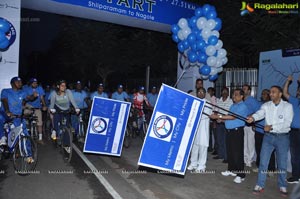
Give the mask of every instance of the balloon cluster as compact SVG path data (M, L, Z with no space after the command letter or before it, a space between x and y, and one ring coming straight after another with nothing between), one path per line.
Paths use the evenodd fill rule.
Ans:
M200 7L195 10L195 15L189 19L183 18L180 19L177 24L172 25L171 31L173 32L172 39L179 45L177 45L179 53L183 53L190 63L194 64L199 66L199 72L202 79L208 79L211 81L215 81L218 77L218 73L223 70L223 65L227 63L228 60L226 56L227 54L226 50L222 48L224 43L219 38L220 34L219 32L222 27L222 22L220 18L217 18L217 13L215 7L206 3L203 7Z
M6 20L2 18L0 18L0 50L4 50L8 48L10 43L8 37L7 39L6 35L10 30L10 23Z

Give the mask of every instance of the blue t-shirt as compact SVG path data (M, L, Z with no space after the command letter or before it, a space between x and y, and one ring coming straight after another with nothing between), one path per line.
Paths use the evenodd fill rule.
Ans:
M25 92L27 96L31 95L35 92L39 93L38 94L38 97L33 101L27 101L27 104L31 105L34 108L41 108L41 97L45 95L44 89L42 87L38 86L37 88L33 88L30 86L22 89L25 91Z
M243 102L246 104L246 105L248 109L248 111L247 116L252 114L259 110L259 109L261 105L258 100L257 101L254 97L250 96Z
M129 98L128 94L124 91L120 94L118 92L114 92L112 95L112 99L118 100L121 101L126 101L128 98L129 100Z
M290 96L288 101L292 104L293 108L294 115L293 118L291 125L291 128L300 128L300 99L292 96Z
M242 100L241 102L232 104L230 107L230 111L236 114L246 118L249 111L246 105ZM236 118L237 119L231 120L227 120L225 121L225 125L226 129L233 129L238 127L242 127L245 126L245 121L241 120Z
M10 88L11 89L3 89L1 93L1 99L7 99L8 103L9 111L14 114L16 115L20 115L22 114L22 110L23 102L26 98L27 95L26 94L23 90L18 90L16 91ZM3 111L4 113L5 110L2 104L1 111Z
M149 100L150 105L154 107L156 103L158 96L158 94L156 94L148 93L147 96L148 102Z
M82 109L87 108L87 105L85 101L84 100L88 97L86 92L82 90L81 92L75 91L76 90L72 90L72 93L75 101L79 109Z
M93 100L94 97L97 97L108 98L108 95L104 92L103 91L100 95L97 90L96 92L95 90L95 92L91 94L91 99Z

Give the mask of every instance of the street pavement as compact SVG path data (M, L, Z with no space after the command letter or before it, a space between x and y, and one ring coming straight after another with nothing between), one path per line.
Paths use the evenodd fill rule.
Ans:
M91 154L82 154L82 145L77 145L79 153L73 151L74 156L71 163L65 163L59 151L49 141L44 145L39 145L39 158L36 170L36 173L26 176L20 176L14 173L12 161L3 159L0 163L0 198L11 199L15 199L19 198L26 199L71 199L75 198L88 199L108 199L113 198L136 199L200 199L251 199L255 198L272 199L282 198L277 187L277 176L268 177L264 193L258 196L252 194L252 190L255 184L257 173L253 173L251 168L245 167L248 173L244 182L236 185L233 181L234 177L223 177L220 172L226 170L227 166L220 160L214 160L212 154L208 154L207 173L195 173L187 171L185 176L181 176L172 174L166 174L156 170L143 167L138 167L137 163L142 146L142 140L138 137L133 139L129 148L123 148L121 157L115 157ZM291 192L294 185L288 185L288 191ZM86 166L86 162L96 168Z

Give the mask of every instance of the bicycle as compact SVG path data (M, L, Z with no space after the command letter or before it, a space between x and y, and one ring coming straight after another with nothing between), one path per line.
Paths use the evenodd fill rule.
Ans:
M34 108L29 109L31 110L31 112L28 116L28 130L31 136L34 140L37 140L39 135L38 136L37 127L37 122L38 118L35 114Z
M67 111L60 110L54 114L60 114L61 116L60 120L58 123L58 129L59 129L57 133L58 135L58 139L53 140L54 143L57 148L60 148L61 152L63 156L64 161L68 162L69 164L71 161L73 148L72 144L73 140L73 135L71 131L70 122L70 112L68 109Z
M148 127L148 124L144 113L143 110L139 109L133 109L133 116L134 120L133 123L132 123L136 133L139 134L139 135L143 142L146 135Z
M87 127L86 116L87 112L83 109L81 109L80 114L78 116L78 142L83 143L84 143Z
M35 168L37 163L38 156L37 149L37 145L34 141L31 136L25 135L23 131L23 119L25 119L26 118L22 115L14 115L10 118L12 119L16 118L20 118L21 122L20 126L16 127L14 125L12 121L6 122L4 125L4 131L5 135L7 138L7 145L1 146L0 148L1 160L2 158L3 153L5 157L9 157L12 155L13 162L14 168L17 174L22 175L29 175L31 170L32 172ZM29 162L28 160L29 156L33 158L34 162ZM28 148L30 148L30 151L28 151Z

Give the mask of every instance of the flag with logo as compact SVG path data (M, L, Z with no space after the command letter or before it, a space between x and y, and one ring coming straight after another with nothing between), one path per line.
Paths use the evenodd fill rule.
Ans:
M95 97L92 105L88 127L83 151L89 153L103 154L116 156L120 156L121 154L126 128L128 118L131 104L132 103L115 100L98 97Z
M184 175L194 138L205 103L204 101L174 88L163 84L159 93L158 99L154 109L153 113L138 162L138 165L157 169L177 174Z

